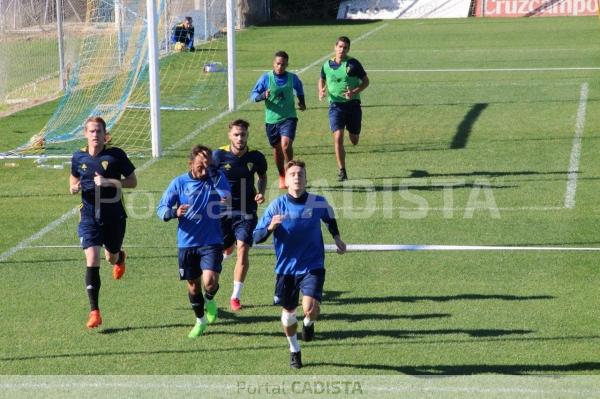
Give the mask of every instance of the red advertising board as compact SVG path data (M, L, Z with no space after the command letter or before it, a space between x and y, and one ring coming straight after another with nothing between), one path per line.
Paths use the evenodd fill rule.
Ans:
M549 16L583 16L598 15L598 0L477 0L476 9L476 16L481 17L526 17Z

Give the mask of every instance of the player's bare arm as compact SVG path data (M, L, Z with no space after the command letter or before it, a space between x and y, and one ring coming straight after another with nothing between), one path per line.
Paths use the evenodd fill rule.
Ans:
M325 98L326 94L326 81L322 78L320 78L318 82L318 91L319 101L321 101Z
M257 194L256 194L254 199L257 204L261 204L265 202L265 197L264 195L266 191L267 185L267 175L265 174L263 175L258 175L257 186Z
M80 179L74 176L70 175L69 181L70 187L70 193L73 194L80 192L81 188Z
M370 82L368 76L365 75L360 84L356 88L352 89L347 88L346 92L344 92L344 94L345 98L350 99L352 98L356 95L363 91L369 86Z
M345 253L347 248L346 244L341 238L338 234L334 238L335 243L337 248L336 252L339 254L343 254Z
M106 178L96 172L94 179L96 186L105 187L130 188L135 188L137 185L137 178L134 172L130 175L125 178L120 180L118 179Z

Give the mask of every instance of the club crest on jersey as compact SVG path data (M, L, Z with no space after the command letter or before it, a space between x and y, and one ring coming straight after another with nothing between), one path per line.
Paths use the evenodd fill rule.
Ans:
M225 164L223 168L227 170L229 170L233 167L228 163L226 164Z
M105 171L106 169L107 171L108 164L109 162L105 160L101 162L101 164Z
M84 162L81 166L81 169L84 171L86 171L88 167L87 166Z
M308 209L304 211L302 215L303 218L312 218L313 212L313 210L312 209Z
M247 167L249 171L252 171L253 165L253 163L249 162L251 163L247 163Z

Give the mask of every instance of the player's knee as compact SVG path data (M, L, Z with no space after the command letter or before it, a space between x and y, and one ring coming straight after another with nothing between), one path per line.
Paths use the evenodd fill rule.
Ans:
M359 141L360 136L359 135L351 134L349 136L350 140L353 145L357 145Z
M188 280L188 292L193 295L196 295L201 292L201 285L199 280Z
M285 310L282 310L281 321L282 325L286 327L294 326L297 322L297 318L295 312L291 313Z
M207 292L211 293L216 291L218 287L218 283L215 278L208 278L204 283L206 293Z
M310 305L310 307L309 308L304 310L304 315L308 317L308 318L312 320L316 320L318 317L320 313L320 307L319 302L315 301Z

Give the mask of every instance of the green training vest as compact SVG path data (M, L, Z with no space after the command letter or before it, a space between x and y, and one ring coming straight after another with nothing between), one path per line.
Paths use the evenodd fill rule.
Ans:
M293 76L288 73L287 76L287 83L283 86L278 86L275 81L275 77L273 71L268 73L269 81L269 96L265 101L265 123L274 124L284 121L284 120L296 117L296 112L294 100L293 81Z
M347 62L353 58L349 57L342 61L341 65L336 69L331 68L328 59L324 64L323 69L325 74L328 94L328 99L330 103L335 102L339 103L350 101L343 96L343 94L347 87L354 89L360 85L360 79L357 77L349 76L347 73ZM352 97L353 100L360 100L360 94L357 94Z

